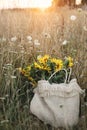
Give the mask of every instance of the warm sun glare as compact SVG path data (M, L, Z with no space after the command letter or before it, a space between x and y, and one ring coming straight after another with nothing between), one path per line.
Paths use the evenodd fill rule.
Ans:
M43 9L48 8L52 5L52 1L54 0L0 0L0 10L2 8L6 9L4 8L39 8Z
M52 0L31 0L31 4L30 7L33 8L47 8L51 6L52 4Z

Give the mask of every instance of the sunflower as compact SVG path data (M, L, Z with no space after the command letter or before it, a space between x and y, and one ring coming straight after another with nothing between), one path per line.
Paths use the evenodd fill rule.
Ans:
M68 66L71 67L74 65L73 62L73 58L71 58L70 55L67 59L69 63Z
M55 71L58 71L62 69L63 67L63 61L60 59L53 58L52 57L51 62L55 64Z
M47 62L50 57L48 56L50 55L45 55L42 57L38 58L38 62L42 64L48 63Z

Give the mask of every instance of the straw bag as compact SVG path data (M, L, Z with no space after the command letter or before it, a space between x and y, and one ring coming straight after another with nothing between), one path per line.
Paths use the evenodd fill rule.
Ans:
M38 84L36 89L34 89L34 93L35 93L30 105L30 109L33 114L37 116L40 120L44 121L44 123L49 124L57 128L58 127L62 127L67 128L77 124L79 117L79 110L80 98L79 100L80 95L83 91L82 90L77 83L77 81L76 79L72 79L69 83L66 83L67 77L67 71L66 74L66 78L65 83L62 83L58 84L54 83L50 84L49 81L43 80L38 81ZM55 73L49 77L52 78Z

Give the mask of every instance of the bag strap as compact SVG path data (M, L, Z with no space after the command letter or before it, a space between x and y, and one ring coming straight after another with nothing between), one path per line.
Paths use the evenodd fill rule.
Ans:
M72 68L69 68L69 72L67 82L69 83L72 71Z
M48 82L57 72L61 71L65 71L65 75L66 74L64 83L71 81L70 80L70 78L72 70L73 69L69 68L70 72L69 70L69 75L66 69L59 70L55 72L49 77Z

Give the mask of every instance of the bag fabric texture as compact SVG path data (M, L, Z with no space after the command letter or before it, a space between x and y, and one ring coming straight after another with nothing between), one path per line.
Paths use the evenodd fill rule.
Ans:
M69 128L67 127L72 127L72 126L77 124L79 119L79 112L80 98L80 94L84 92L83 91L78 84L76 79L72 79L69 83L62 83L58 84L54 83L50 84L48 81L44 80L42 80L38 81L38 83L37 88L34 89L34 93L35 93L33 98L30 104L30 108L31 112L41 120L45 122L43 123L49 124L57 128L60 127Z

